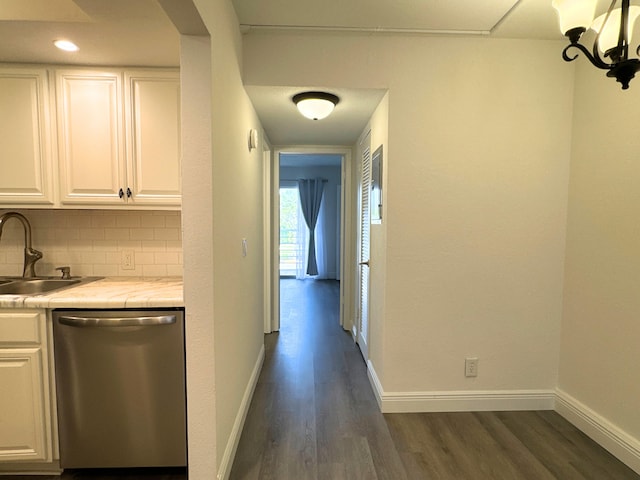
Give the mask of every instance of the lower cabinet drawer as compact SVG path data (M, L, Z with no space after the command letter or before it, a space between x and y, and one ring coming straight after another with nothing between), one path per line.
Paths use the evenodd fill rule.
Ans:
M26 345L34 344L39 345L43 340L44 313L40 311L34 311L16 310L14 311L0 313L0 348L3 346Z

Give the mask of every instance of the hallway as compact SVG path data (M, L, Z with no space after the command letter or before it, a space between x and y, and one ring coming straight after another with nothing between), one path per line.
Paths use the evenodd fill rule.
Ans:
M381 414L368 381L365 364L349 333L338 325L339 283L334 281L301 281L287 279L281 281L281 332L265 335L265 361L247 417L230 478L234 480L264 479L287 480L317 479L326 480L358 479L367 480L437 479L452 480L570 480L639 480L638 476L568 423L554 412L497 412L426 414Z
M230 479L297 479L386 478L405 479L401 462L369 386L364 362L350 335L339 326L338 315L339 282L334 281L281 280L281 332L265 335L265 361L246 422Z

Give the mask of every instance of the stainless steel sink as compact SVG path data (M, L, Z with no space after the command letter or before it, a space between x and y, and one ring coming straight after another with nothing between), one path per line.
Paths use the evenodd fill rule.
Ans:
M0 295L39 295L90 282L100 279L101 277L79 277L67 279L62 279L58 277L21 278L8 278L0 279Z

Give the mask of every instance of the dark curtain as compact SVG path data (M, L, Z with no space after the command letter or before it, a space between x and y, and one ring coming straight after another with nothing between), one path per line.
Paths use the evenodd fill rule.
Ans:
M306 273L313 276L318 274L315 247L315 228L322 200L324 185L324 180L317 178L315 179L302 179L298 180L298 186L302 211L307 226L309 230L309 242L307 268Z

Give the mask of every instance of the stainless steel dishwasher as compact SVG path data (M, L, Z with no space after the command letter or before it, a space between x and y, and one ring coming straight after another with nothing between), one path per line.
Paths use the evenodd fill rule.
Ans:
M61 460L61 468L159 467L186 466L186 410L184 332L184 312L180 309L164 310L53 310L55 364Z

